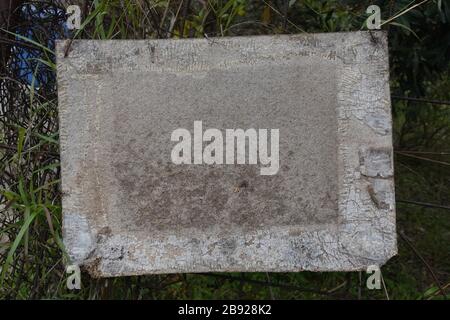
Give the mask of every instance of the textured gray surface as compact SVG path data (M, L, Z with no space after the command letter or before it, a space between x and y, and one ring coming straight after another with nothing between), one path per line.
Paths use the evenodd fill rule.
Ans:
M371 264L382 264L396 253L395 215L387 43L385 34L381 32L340 33L185 40L109 41L75 40L64 58L67 41L57 42L57 60L61 142L64 231L64 241L73 263L83 264L94 277L154 273L222 271L360 270ZM194 120L203 120L203 128L263 128L280 130L280 168L276 176L259 175L259 165L173 165L169 154L175 143L170 141L171 131L181 127L192 131Z

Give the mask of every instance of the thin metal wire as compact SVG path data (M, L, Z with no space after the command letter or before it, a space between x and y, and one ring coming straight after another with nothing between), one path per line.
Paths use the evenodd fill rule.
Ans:
M395 100L399 100L415 102L420 102L433 104L442 105L449 105L450 107L450 101L440 100L429 99L425 98L421 98L409 97L403 96L391 95L391 98Z
M409 204L431 208L441 209L450 210L450 206L443 205L432 203L423 202L410 200L396 200L397 203L402 203Z

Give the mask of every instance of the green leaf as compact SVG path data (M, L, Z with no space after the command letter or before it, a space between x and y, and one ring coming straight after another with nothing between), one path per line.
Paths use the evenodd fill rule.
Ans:
M32 223L36 216L37 216L38 212L33 212L24 222L19 232L11 246L4 264L3 264L0 276L0 286L3 286L4 279L7 271L8 270L10 265L13 260L13 257L24 236L27 232L29 229L30 224Z
M54 139L54 137L58 136L58 133L55 133L49 136L38 133L35 133L33 134L41 139L54 144L59 145L59 144L58 140Z
M53 51L45 46L35 41L23 36L19 34L14 33L2 28L0 28L0 30L1 30L9 34L13 35L22 40L26 42L28 42L43 50L48 52L54 55L55 54L54 51Z
M18 153L18 159L20 160L23 149L25 137L26 131L26 129L22 127L19 127L18 130L19 130L18 141L17 147Z
M412 33L419 41L420 39L416 33L410 28L402 24L395 22L391 22L388 24L395 26L403 28L408 31Z

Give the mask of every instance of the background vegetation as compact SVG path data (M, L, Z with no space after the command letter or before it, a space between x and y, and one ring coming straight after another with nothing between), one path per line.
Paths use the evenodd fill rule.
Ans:
M12 299L47 298L95 299L102 298L134 299L187 298L252 298L280 299L284 298L345 299L445 299L450 287L450 85L449 67L450 47L450 2L445 0L403 1L267 0L163 0L26 1L15 0L0 2L0 193L0 297ZM393 109L399 254L382 267L383 290L369 290L365 288L366 273L278 273L182 274L147 276L95 280L83 273L81 290L70 291L66 287L65 256L61 238L61 205L58 130L54 54L54 39L69 37L103 39L180 38L290 33L351 31L365 29L366 9L370 4L377 4L382 8L383 28L389 31L392 104ZM70 33L65 26L65 5L81 4L83 16L82 30Z

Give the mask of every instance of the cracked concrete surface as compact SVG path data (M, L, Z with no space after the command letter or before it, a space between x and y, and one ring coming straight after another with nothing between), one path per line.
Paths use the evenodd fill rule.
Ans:
M361 270L372 264L381 265L396 253L395 211L392 155L392 140L387 41L385 32L356 32L210 39L118 41L75 40L64 57L68 41L58 41L57 58L64 224L64 242L73 263L82 265L95 277L178 272L235 271L302 271ZM280 170L275 176L260 176L258 165L175 165L170 162L171 132L180 127L192 130L194 120L202 120L205 128L266 128L280 129Z

